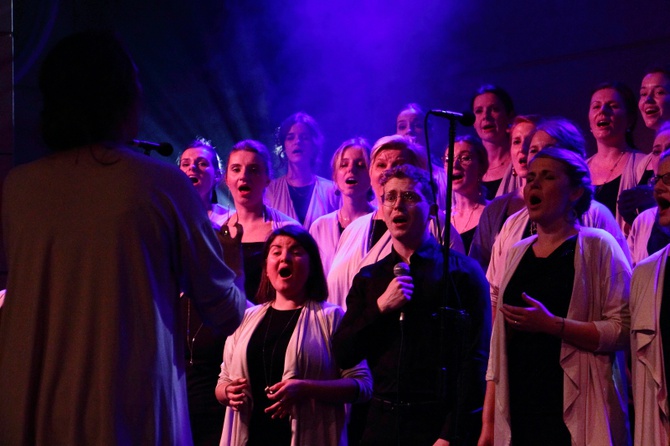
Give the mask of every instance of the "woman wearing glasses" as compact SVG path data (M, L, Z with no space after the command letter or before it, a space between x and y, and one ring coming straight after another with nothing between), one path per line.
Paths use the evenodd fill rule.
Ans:
M487 190L482 184L482 179L488 168L488 156L486 150L479 139L469 135L457 138L454 147L453 171L451 177L454 194L454 201L451 211L451 222L462 238L466 254L469 253L471 243L481 215L488 202L485 195ZM448 168L448 151L445 151L444 161L445 173Z
M654 210L656 215L656 226L662 230L667 244L659 251L638 263L633 273L631 289L631 337L633 392L635 411L635 445L668 445L670 438L670 421L668 417L668 386L670 371L670 305L670 287L666 286L670 278L670 269L667 261L670 251L668 243L670 230L670 152L666 151L662 154L658 169L659 174L652 179L657 206Z
M657 205L640 213L633 223L630 232L628 239L628 243L634 265L666 246L670 241L670 230L659 224L659 216L660 205L656 199ZM653 158L659 158L668 155L664 152L670 148L670 123L666 123L660 129L653 143L652 153L659 154ZM670 175L663 175L659 165L658 170L659 174L651 178L649 183L654 186L660 181L670 184Z

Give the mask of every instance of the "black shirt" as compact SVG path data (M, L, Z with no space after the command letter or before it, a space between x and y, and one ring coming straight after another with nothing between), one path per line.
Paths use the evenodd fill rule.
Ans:
M507 349L512 440L516 444L570 444L570 435L563 421L563 371L560 364L561 339L548 334L518 331L507 327ZM546 258L537 258L531 245L522 258L504 291L503 300L505 304L523 307L529 306L522 297L523 292L542 303L552 314L562 317L567 315L572 293L575 272L574 261L577 236L572 236Z
M452 251L449 258L449 276L445 279L443 268L443 251L432 236L410 257L410 272L415 287L411 301L403 307L404 319L403 325L399 322L400 310L381 315L376 300L386 289L393 278L393 267L402 260L394 250L379 262L362 268L355 278L347 299L347 311L333 339L333 352L341 368L348 368L367 358L373 376L375 396L391 401L433 401L445 397L439 390L444 383L448 389L446 401L453 406L458 400L462 413L470 413L482 405L485 386L484 376L487 365L491 324L488 285L478 264L459 253ZM448 370L457 370L452 354L457 344L454 340L461 337L464 347L463 360L458 363L462 379L460 389L455 389L455 376L440 377L440 324L446 289L449 291L448 307L464 309L469 315L469 331L458 326L454 319L446 317L448 331L443 344ZM449 423L445 421L444 434L448 437Z

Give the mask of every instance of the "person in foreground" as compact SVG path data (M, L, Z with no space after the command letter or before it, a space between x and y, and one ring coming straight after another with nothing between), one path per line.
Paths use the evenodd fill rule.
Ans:
M430 445L471 444L473 439L467 437L475 432L484 393L484 376L489 346L490 312L487 285L480 268L473 260L453 251L448 258L449 274L444 274L444 250L430 234L429 224L434 206L427 172L410 165L402 165L386 171L381 180L383 187L382 212L392 238L392 252L377 263L364 267L356 276L347 299L348 310L333 340L335 356L341 367L348 368L367 358L374 378L374 392L361 444L368 445ZM469 317L468 328L449 318L441 308L446 306L463 310ZM405 262L405 271L394 271L400 262ZM445 289L449 290L448 298L444 294Z
M668 403L668 393L670 350L668 339L670 339L669 271L667 259L670 254L670 244L638 263L633 273L631 289L631 338L633 393L635 409L635 426L634 433L636 445L667 445L670 441L670 425ZM670 152L666 151L662 154L658 169L658 175L653 178L654 188L654 196L658 204L656 209L658 226L667 232L670 228Z
M361 361L343 369L337 367L331 351L331 337L341 321L343 313L340 307L326 302L327 287L316 242L303 227L289 225L272 232L265 246L262 280L257 297L262 304L248 309L239 328L226 342L216 395L220 402L228 406L220 445L334 445L346 445L345 403L364 401L370 399L372 382L367 364Z
M233 283L234 273L222 261L220 247L200 199L187 177L175 167L139 154L122 145L137 135L140 88L134 62L111 33L94 31L68 36L52 49L41 68L39 84L43 96L42 135L53 154L13 170L5 180L2 217L9 265L8 291L11 297L3 309L0 330L0 445L55 444L85 444L108 445L133 444L192 444L185 383L183 342L179 342L178 298L182 291L189 296L204 322L230 334L241 321L246 301Z
M486 396L480 445L560 445L625 445L629 443L627 424L625 385L616 381L614 351L627 349L630 318L628 306L630 266L622 250L610 234L600 229L580 227L578 220L591 204L592 192L589 170L583 158L568 149L550 147L541 150L530 162L523 195L531 219L537 226L537 234L524 239L512 247L506 258L506 268L500 289L502 298L498 306L493 330Z

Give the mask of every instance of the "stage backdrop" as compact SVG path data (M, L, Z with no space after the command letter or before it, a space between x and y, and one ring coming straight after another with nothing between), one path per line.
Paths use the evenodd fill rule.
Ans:
M211 139L224 156L235 141L253 137L273 147L275 129L288 114L301 110L315 116L327 139L320 172L328 176L328 161L334 149L346 139L359 134L372 140L394 132L395 115L407 102L418 102L426 108L467 109L475 87L484 82L498 84L509 90L515 101L517 112L567 116L579 123L593 149L586 119L591 88L604 80L622 80L638 91L643 69L650 64L670 62L670 0L568 2L561 0L499 2L491 0L396 0L290 1L247 0L243 1L209 0L188 1L108 0L23 0L14 4L16 101L15 163L23 163L44 154L38 132L39 100L35 73L44 54L59 38L74 31L91 28L116 29L137 61L145 94L145 113L140 139L170 142L179 150L197 135ZM432 128L435 153L444 150L446 123L435 120ZM651 132L638 128L636 135L642 149L649 150Z

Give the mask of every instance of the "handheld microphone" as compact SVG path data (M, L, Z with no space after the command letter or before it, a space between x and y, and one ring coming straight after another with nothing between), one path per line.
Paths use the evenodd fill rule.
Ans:
M395 277L405 276L409 276L410 274L410 269L408 264L404 262L400 262L395 265L393 269L393 273ZM404 311L401 310L399 318L399 321L402 322L404 321L405 315Z
M473 113L469 111L465 111L461 113L457 112L435 109L428 111L429 114L449 119L458 121L461 125L466 126L472 126L475 121L475 117Z
M151 150L155 151L159 154L163 156L171 156L174 150L172 145L166 142L158 143L148 141L138 140L134 139L128 143L129 145L143 149L147 155L148 155Z

